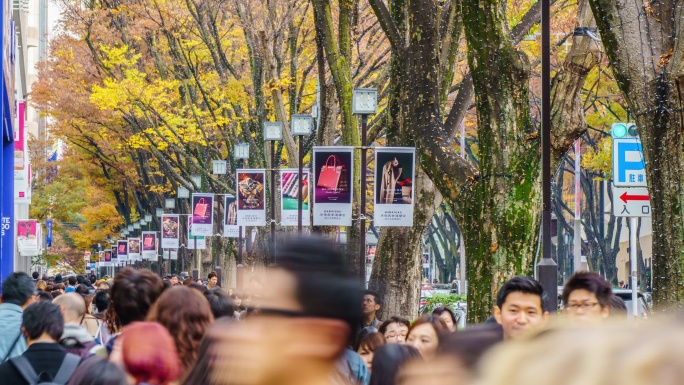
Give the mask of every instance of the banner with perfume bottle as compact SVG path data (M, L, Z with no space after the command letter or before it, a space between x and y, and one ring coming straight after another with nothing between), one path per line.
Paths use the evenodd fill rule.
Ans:
M240 226L266 226L265 196L265 169L239 169L236 171L237 177L237 220Z
M310 173L307 169L303 171L303 179L300 185L298 173L298 169L280 169L281 193L281 225L286 226L298 226L298 196L301 195L302 201L302 226L310 226Z
M315 177L313 207L313 225L351 226L352 222L353 190L352 178L353 172L353 147L313 147L313 172Z
M375 175L374 226L380 226L409 227L413 225L413 181L415 177L415 148L387 147L375 147Z
M141 239L139 238L129 238L128 241L128 256L131 261L140 261L142 260L141 255Z
M179 237L179 214L162 214L161 225L162 229L161 234L161 245L162 249L178 249L180 244Z

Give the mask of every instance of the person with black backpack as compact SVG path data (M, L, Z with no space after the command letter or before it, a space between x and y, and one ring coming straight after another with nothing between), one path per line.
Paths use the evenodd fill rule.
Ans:
M3 384L22 385L66 385L81 361L80 357L66 352L57 342L62 335L64 327L64 321L60 307L50 302L40 301L29 306L23 311L22 332L28 344L28 348L22 355L14 357L0 365L0 378Z

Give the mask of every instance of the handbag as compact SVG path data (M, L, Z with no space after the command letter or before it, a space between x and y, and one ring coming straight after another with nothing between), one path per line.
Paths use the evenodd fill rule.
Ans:
M149 247L153 246L153 237L149 236L144 238L144 245L145 247Z
M321 167L321 171L318 177L317 186L327 189L335 190L339 192L344 192L348 190L348 184L346 176L346 167L342 165L338 165L338 157L335 155L330 155L326 160L325 164Z
M205 201L204 198L200 198L200 199L195 207L194 215L196 216L203 217L207 217L207 211L208 205Z

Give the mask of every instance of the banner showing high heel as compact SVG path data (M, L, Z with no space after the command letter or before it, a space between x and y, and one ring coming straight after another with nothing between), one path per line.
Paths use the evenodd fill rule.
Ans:
M224 199L224 221L223 236L230 238L239 238L239 231L237 219L237 200L235 196L227 194Z
M128 255L130 260L133 261L140 261L142 260L141 256L141 252L140 248L141 244L141 239L139 238L129 238L128 241Z
M351 177L353 173L353 147L313 147L313 171L315 178L313 214L313 225L352 226L352 210L353 188Z
M213 236L213 210L214 194L198 193L194 193L192 196L192 214L193 232L195 236Z
M142 258L148 260L157 260L157 232L142 232Z
M303 170L303 178L301 191L297 169L283 169L280 171L281 189L281 225L286 226L298 226L298 194L301 194L302 200L302 226L310 226L310 174L308 170Z
M241 227L250 226L266 226L265 200L265 169L237 169L237 220Z
M161 225L162 229L161 234L161 245L162 249L178 249L180 244L179 239L179 214L162 214Z
M374 226L388 226L409 227L413 225L413 181L415 177L415 148L393 147L375 147L375 177Z

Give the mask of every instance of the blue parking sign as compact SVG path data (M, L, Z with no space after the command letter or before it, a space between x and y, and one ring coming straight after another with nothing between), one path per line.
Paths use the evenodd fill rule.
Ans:
M613 138L613 185L620 187L647 187L644 156L641 141L637 138Z

